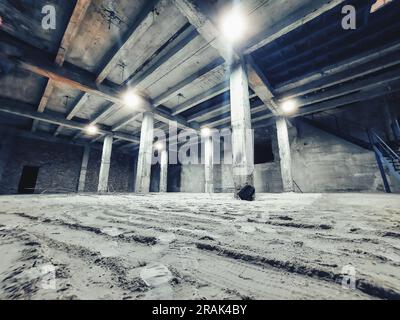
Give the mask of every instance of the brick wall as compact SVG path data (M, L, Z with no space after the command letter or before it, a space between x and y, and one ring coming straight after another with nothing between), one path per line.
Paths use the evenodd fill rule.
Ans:
M12 138L13 143L5 143L11 138L1 137L0 155L2 168L0 179L0 194L14 194L18 193L18 187L21 176L22 170L24 166L35 166L40 167L36 188L36 193L46 192L51 193L60 193L76 192L78 184L83 153L83 147L76 146L65 144L52 143L35 140L19 138ZM133 157L123 154L118 153L114 151L112 155L110 174L110 187L111 191L120 192L129 192L133 191L134 181L134 162ZM90 192L96 192L101 159L101 151L92 149L89 161L85 191Z

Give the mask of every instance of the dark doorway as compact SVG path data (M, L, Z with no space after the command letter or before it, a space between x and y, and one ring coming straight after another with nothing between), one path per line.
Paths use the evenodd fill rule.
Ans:
M38 175L39 169L39 167L24 166L21 177L18 189L18 193L21 194L34 194Z
M160 174L161 168L159 164L154 164L156 165L152 165L151 170L150 190L150 192L159 192L160 182Z
M254 157L254 163L257 164L262 164L267 163L274 162L274 156L273 152L272 143L271 141L265 141L265 142L257 144L258 143L255 144Z
M178 165L169 165L168 168L168 172L167 185L168 183L167 190L169 192L180 192L181 190L181 177L182 167L179 163Z

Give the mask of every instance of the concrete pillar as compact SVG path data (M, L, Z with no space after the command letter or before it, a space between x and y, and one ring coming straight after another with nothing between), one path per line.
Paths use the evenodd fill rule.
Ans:
M99 177L98 192L108 192L108 187L109 173L111 161L111 157L113 142L113 136L111 135L107 135L104 140L103 144L103 148L101 164Z
M393 119L394 119L391 108L388 101L385 98L385 101L383 111L383 118L385 129L386 136L389 142L390 141L394 141L395 139L395 134L393 128Z
M246 185L254 186L254 143L253 134L251 126L251 117L247 74L244 61L241 60L232 66L231 70L230 83L231 109L232 140L233 176L236 199L239 191Z
M78 188L78 192L84 192L85 190L85 186L87 173L87 169L89 160L90 152L90 146L85 146L82 161L80 174Z
M214 181L213 183L214 178L213 174L214 164L214 149L212 136L208 137L205 137L204 153L205 169L205 193L213 193L214 191Z
M285 117L277 117L276 121L277 135L280 159L281 174L283 186L283 192L294 192L294 186L292 174L291 154L289 137L287 123Z
M160 158L160 189L159 187L160 193L165 193L167 192L168 182L168 151L166 147L159 151L161 153Z
M143 120L141 130L141 135L140 144L137 167L137 171L135 188L135 192L140 193L149 193L150 189L151 170L153 151L154 127L154 114L150 112L145 112L143 115Z
M2 180L4 172L10 157L12 147L15 145L14 140L13 138L7 135L0 137L0 181Z
M392 124L393 131L396 138L396 141L400 141L400 125L398 119L394 119L393 123Z

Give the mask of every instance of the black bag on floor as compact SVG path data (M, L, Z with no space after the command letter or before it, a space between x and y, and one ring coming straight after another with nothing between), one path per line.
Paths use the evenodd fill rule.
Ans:
M248 201L253 201L254 199L255 192L255 188L249 185L247 185L241 189L238 194L238 196L241 200Z

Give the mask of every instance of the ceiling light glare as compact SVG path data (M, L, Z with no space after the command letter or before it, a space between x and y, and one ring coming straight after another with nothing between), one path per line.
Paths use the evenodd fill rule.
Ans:
M211 131L210 128L204 127L206 128L202 128L201 131L201 135L204 137L208 137L211 135Z
M293 114L298 108L298 107L297 103L293 100L287 100L282 103L281 108L284 114L289 115L289 114Z
M164 149L164 144L161 142L157 142L155 145L155 149L159 151L165 150Z
M132 91L128 91L124 96L123 99L125 104L130 107L137 107L141 102L141 98L139 95Z
M221 24L221 31L223 35L231 44L240 41L244 36L246 29L247 24L245 19L238 8L235 8L228 12L222 17Z
M97 134L99 130L98 129L97 127L93 125L89 125L89 127L88 125L85 131L90 135L94 135Z

